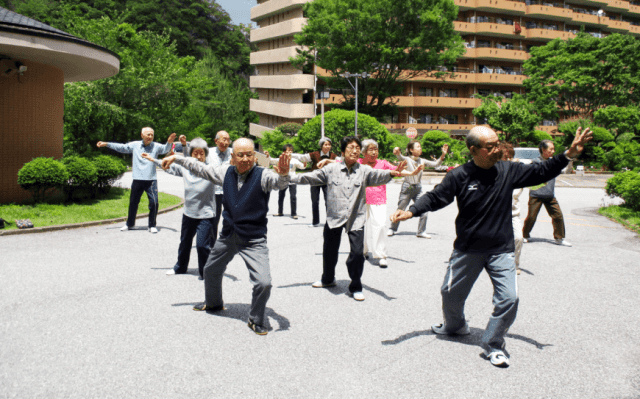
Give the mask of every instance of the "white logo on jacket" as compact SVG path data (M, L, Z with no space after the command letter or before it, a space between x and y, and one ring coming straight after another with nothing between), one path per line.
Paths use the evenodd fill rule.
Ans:
M477 190L477 188L478 184L470 184L468 187L468 191Z

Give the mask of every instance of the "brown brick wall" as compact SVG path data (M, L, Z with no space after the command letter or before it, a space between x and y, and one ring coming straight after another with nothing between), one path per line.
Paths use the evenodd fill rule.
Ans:
M63 148L64 77L61 69L27 60L22 62L28 68L23 76L0 77L0 203L19 202L30 197L29 193L17 186L17 174L24 164L36 157L52 157L58 159L62 158Z

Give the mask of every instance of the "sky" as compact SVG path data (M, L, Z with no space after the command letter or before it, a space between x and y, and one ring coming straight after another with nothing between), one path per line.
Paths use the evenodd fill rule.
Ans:
M250 9L258 4L256 0L215 0L230 16L234 24L238 24L243 23L246 25L251 25L250 14Z

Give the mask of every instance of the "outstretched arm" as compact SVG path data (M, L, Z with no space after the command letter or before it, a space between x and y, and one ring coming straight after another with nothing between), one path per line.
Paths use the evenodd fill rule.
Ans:
M165 154L170 152L173 146L173 141L174 141L176 137L176 133L172 133L169 137L166 144L165 144L159 152L159 154Z
M181 166L174 164L169 168L164 170L165 172L171 175L178 176L182 176ZM152 157L148 154L147 153L143 153L142 152L141 157L147 160L152 162L158 166L162 167L162 161L156 159Z
M187 158L177 155L165 157L162 161L162 168L166 170L170 167L173 162L174 162L188 170L194 175L210 181L217 185L222 185L227 169L231 166L227 165L214 166L213 164L205 164L192 157Z
M132 154L133 150L129 143L125 144L99 141L97 144L97 148L105 147L121 153Z
M584 149L585 144L593 139L593 134L590 130L590 128L586 128L583 132L581 127L578 127L573 141L571 147L564 153L569 159L574 158L581 154Z

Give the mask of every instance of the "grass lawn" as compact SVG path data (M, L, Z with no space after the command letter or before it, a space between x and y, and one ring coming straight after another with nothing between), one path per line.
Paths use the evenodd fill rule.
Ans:
M640 234L640 212L631 210L633 209L622 206L613 205L606 207L600 208L599 213L609 218L614 220L637 233Z
M62 197L53 197L46 203L20 205L12 204L0 205L0 217L10 222L4 229L16 229L15 219L30 219L35 227L71 224L117 218L127 216L130 194L130 190L113 187L108 194L96 199L86 199L65 204ZM182 202L182 198L159 192L159 199L160 209L164 209ZM148 212L148 198L143 193L138 210L139 214Z

